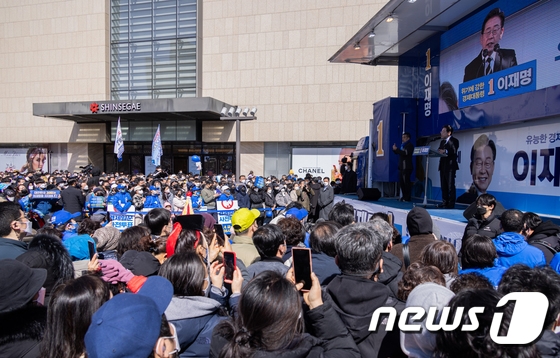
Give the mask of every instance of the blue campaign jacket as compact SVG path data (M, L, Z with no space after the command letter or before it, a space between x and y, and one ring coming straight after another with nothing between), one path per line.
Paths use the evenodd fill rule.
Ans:
M505 232L497 236L493 241L497 250L498 258L496 261L497 265L505 267L506 269L517 263L524 264L532 268L539 266L546 266L546 261L543 252L535 247L531 246L526 242L524 237L520 234L512 232Z
M494 287L498 286L504 273L507 269L505 267L497 266L481 268L471 268L462 270L458 273L461 275L463 274L474 273L479 274L487 278L491 282Z
M129 193L127 192L121 193L123 192L118 192L112 196L109 197L108 202L110 199L110 201L114 206L116 210L122 213L128 211L132 204L132 199Z
M146 198L144 205L144 208L160 208L162 207L158 195L148 195Z

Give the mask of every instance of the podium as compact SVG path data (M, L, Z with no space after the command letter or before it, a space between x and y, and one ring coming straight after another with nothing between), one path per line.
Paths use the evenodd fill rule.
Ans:
M413 156L426 156L425 177L424 197L422 205L425 207L428 205L427 200L428 172L429 174L429 159L434 158L447 157L447 154L441 154L437 151L431 149L430 146L422 146L418 147L414 147Z

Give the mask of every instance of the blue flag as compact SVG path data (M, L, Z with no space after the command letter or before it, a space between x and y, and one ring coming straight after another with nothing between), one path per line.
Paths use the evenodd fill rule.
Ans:
M158 128L153 140L152 147L152 163L157 166L161 165L160 164L160 158L163 154L161 139L160 132L160 125L158 125Z
M119 116L118 121L115 143L114 148L114 153L117 154L118 161L122 161L122 156L124 152L124 144L121 127L120 122L120 118Z

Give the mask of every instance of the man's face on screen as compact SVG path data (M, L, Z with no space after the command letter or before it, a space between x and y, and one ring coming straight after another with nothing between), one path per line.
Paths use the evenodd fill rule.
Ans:
M481 35L480 41L482 46L483 51L485 48L488 52L488 55L491 55L494 50L494 46L499 43L503 35L504 30L501 24L500 17L496 16L489 19L485 24L484 31Z
M493 152L490 146L485 145L480 147L475 151L472 164L471 165L471 171L474 185L477 187L478 191L482 193L486 193L487 189L491 182L493 174L494 168Z

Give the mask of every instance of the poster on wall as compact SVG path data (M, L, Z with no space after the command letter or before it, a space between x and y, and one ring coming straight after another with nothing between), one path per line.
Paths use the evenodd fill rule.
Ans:
M353 148L292 148L292 169L299 178L304 178L308 173L315 177L328 177L332 180L336 180L337 174L340 169L340 166L344 157L351 163L350 156L355 149Z
M23 173L39 171L48 171L48 149L41 147L32 147L28 148L0 148L0 171L6 171L10 172L15 171L19 171Z
M501 127L493 130L483 129L455 134L460 143L461 160L460 167L456 174L457 202L467 204L474 202L479 194L488 192L496 197L507 208L515 208L525 211L557 215L560 209L560 129L557 118L531 124L525 123ZM429 174L435 188L440 186L437 165L432 165Z
M508 3L501 1L472 16L465 24L474 34L461 41L442 50L440 62L440 91L439 114L465 107L533 91L560 84L560 27L557 22L560 17L560 1L550 1L534 7L524 9L504 18L504 14L498 6L508 6ZM480 115L474 115L466 120L473 121L471 128L488 125Z

